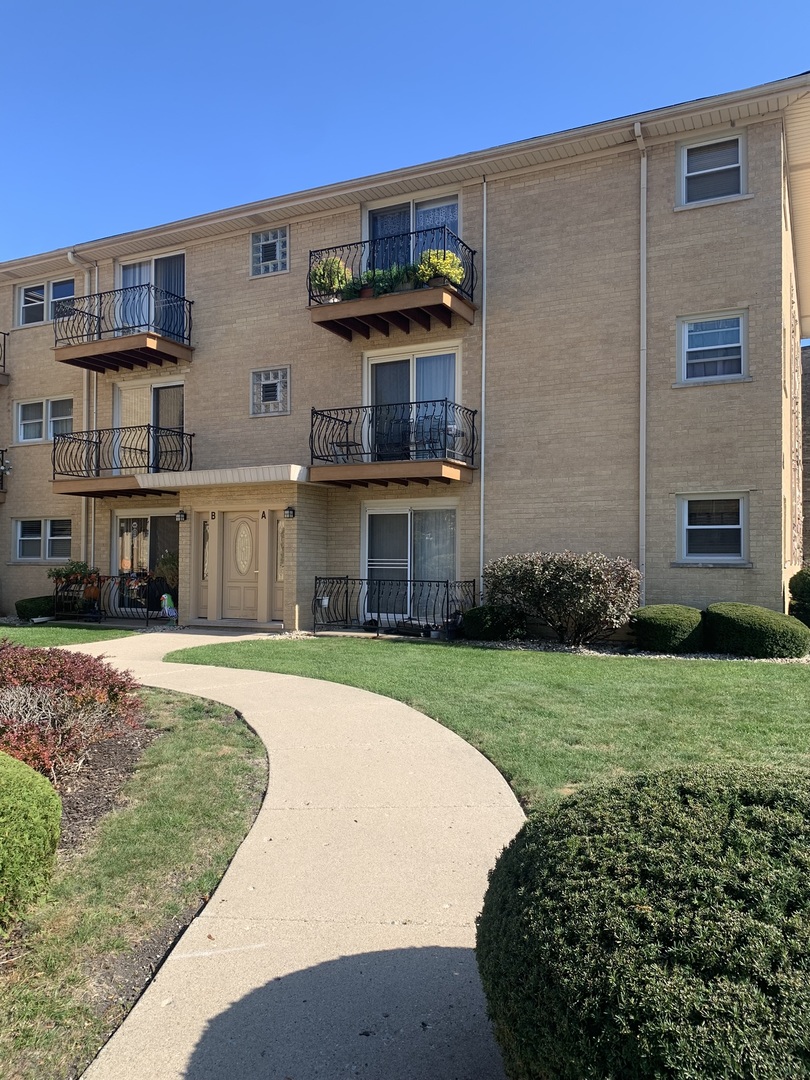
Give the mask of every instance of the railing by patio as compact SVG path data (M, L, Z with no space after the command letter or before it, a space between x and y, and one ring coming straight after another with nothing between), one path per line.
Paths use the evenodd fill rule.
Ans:
M0 374L6 374L6 362L8 339L8 332L0 332Z
M476 411L458 405L446 399L372 406L359 406L327 410L312 410L310 444L312 465L318 462L346 464L366 462L441 459L452 459L474 466L477 441L475 421Z
M463 296L472 302L477 279L475 264L475 252L445 225L369 240L348 243L328 248L310 251L308 290L310 304L322 304L359 298L363 286L370 287L373 297L429 285L431 277L443 278ZM433 274L431 268L445 271Z
M93 575L82 582L65 582L57 584L54 591L54 614L58 618L101 622L104 618L143 620L147 625L151 622L171 622L177 619L177 591L162 578L144 572L118 575Z
M54 328L55 346L76 345L103 338L120 337L148 331L190 346L192 325L192 301L149 284L142 284L96 294L68 299L58 302L55 309Z
M53 477L70 477L89 478L124 474L191 471L193 458L192 447L193 434L170 428L157 427L152 424L131 427L103 429L54 435L52 455Z
M7 473L11 468L10 464L6 468L6 459L7 449L0 449L0 493L5 492L5 480Z
M459 625L464 611L476 605L476 581L427 580L409 579L352 578L340 577L316 577L313 603L314 629L362 629L377 633L427 635L431 633L452 635Z

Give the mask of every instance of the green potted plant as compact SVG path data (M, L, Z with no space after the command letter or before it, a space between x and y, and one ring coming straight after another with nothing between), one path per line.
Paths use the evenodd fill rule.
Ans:
M48 578L54 581L56 586L62 586L66 584L77 584L82 583L87 584L94 583L99 572L98 568L92 567L84 561L72 560L65 564L49 568L46 573Z
M390 292L400 292L413 290L415 288L417 265L410 263L401 266L396 264L391 267L388 272L391 284Z
M169 551L167 548L159 557L155 564L153 573L155 578L161 578L165 580L167 585L176 591L179 581L179 556L177 552Z
M370 298L375 296L379 296L392 291L392 280L390 271L382 269L368 269L361 275L360 284L360 298Z
M311 268L309 274L310 293L319 298L326 298L328 302L335 302L340 299L342 291L351 280L352 276L349 270L340 258L333 256L329 256L314 264Z
M418 283L422 285L440 285L448 283L454 285L459 285L464 279L464 268L460 259L454 252L432 249L426 249L421 255L415 271L415 276Z

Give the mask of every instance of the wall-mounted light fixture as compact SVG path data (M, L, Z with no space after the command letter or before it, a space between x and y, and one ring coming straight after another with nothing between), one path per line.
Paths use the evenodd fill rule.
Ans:
M179 522L185 522L187 519L187 515L185 511L181 509L177 512L175 516L175 520Z
M296 514L295 508L289 505L283 512L285 519L289 520L295 518Z

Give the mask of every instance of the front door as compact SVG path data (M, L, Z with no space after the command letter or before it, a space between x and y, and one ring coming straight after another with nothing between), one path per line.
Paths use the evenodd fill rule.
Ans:
M256 620L258 615L259 577L258 552L258 515L254 513L229 512L225 514L224 526L223 575L223 597L222 618Z

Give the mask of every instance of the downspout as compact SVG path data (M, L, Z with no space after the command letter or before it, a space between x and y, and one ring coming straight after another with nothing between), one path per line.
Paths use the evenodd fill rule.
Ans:
M482 178L482 242L481 265L481 332L482 336L481 355L481 391L479 456L480 464L479 565L479 602L481 601L483 588L483 574L485 555L485 540L484 536L485 520L485 437L486 391L487 338L487 180L485 174Z
M640 122L634 122L634 133L640 155L639 260L639 340L640 344L639 359L639 470L638 567L641 575L640 590L640 606L646 603L646 494L647 472L647 208L648 186L648 159Z

